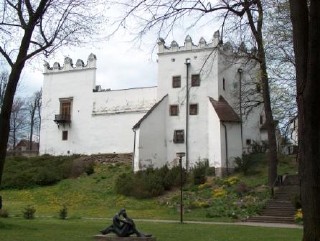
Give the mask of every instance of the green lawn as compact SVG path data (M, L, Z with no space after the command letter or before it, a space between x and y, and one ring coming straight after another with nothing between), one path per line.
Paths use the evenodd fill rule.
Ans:
M302 229L271 228L228 225L204 224L189 224L169 223L145 222L137 222L137 228L143 232L153 234L160 241L214 241L281 241L285 240L296 241L301 240L302 236ZM93 236L97 234L99 230L110 224L111 220L81 219L62 220L51 218L37 218L33 220L27 220L20 218L9 218L5 219L0 219L0 241L80 241L93 240Z

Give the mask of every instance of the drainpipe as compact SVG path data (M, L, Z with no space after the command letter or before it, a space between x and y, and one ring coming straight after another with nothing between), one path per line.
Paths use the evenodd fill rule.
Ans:
M227 176L229 173L229 168L228 153L228 139L227 130L227 126L223 123L225 122L221 122L221 123L223 126L225 130L225 148L226 162L226 166Z
M133 149L132 164L132 170L134 170L134 163L135 155L136 141L136 129L133 129L134 135L134 144Z
M190 62L190 58L186 58L185 62L186 68L186 139L186 150L185 154L186 160L186 170L188 173L189 167L189 145L188 141L189 125L189 72Z
M242 76L243 70L242 68L238 68L239 78L239 86L240 84L239 91L239 109L240 115L241 127L240 125L241 129L241 141L242 153L243 151L243 133L242 116Z

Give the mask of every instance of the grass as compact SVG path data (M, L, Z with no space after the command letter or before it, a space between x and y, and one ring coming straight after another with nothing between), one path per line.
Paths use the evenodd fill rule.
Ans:
M157 239L157 241L192 241L196 240L207 241L280 241L286 240L295 241L301 240L302 236L302 229L273 228L259 227L253 227L229 225L199 224L186 224L170 223L148 222L136 222L139 230L143 232L153 234ZM39 218L32 220L26 220L19 218L9 218L5 219L0 219L0 241L35 241L39 240L44 241L80 241L93 240L93 236L97 234L99 230L110 224L111 220L81 219L76 219L62 220L51 218Z
M3 198L3 208L9 212L10 218L0 218L0 241L54 241L92 240L94 235L100 230L111 223L112 216L121 208L125 207L130 215L134 220L143 219L158 219L179 220L180 216L178 207L179 199L179 190L172 191L158 198L144 199L137 199L116 194L114 190L114 184L117 177L122 173L131 172L131 164L101 164L95 166L95 172L91 175L84 174L76 178L63 180L51 186L34 186L22 189L3 189L0 193ZM230 225L198 224L186 224L138 221L137 226L141 231L152 234L157 237L157 241L186 241L190 240L213 241L264 241L271 240L276 241L288 240L293 241L302 239L302 229L267 228ZM255 162L247 175L235 174L239 179L252 187L262 188L267 183L266 164L265 157L262 155L257 157ZM194 199L199 205L204 198L212 199L212 187L217 184L208 185L198 186L186 185L184 189L184 200L185 204ZM186 209L183 220L219 221L234 222L230 217L206 218L207 208ZM290 159L280 159L279 174L295 172L295 163ZM31 220L22 219L22 212L29 204L36 208L35 219ZM64 205L68 210L68 220L59 220L59 212ZM9 172L13 173L22 170L11 167ZM215 180L221 183L226 180Z
M95 165L95 172L91 175L85 174L73 179L65 179L54 185L48 186L37 186L21 189L7 189L1 190L0 194L3 198L3 208L7 210L10 216L21 217L23 209L29 205L36 207L36 217L59 217L59 212L64 205L68 208L68 218L94 217L95 218L110 218L121 208L125 207L132 218L155 219L170 219L175 220L179 219L179 190L173 191L158 198L144 199L137 199L116 194L114 190L114 184L117 177L122 173L126 173L131 171L131 164L107 164ZM256 157L255 162L247 175L237 174L236 176L251 187L256 187L264 193L266 189L267 177L265 156L260 154ZM185 205L191 204L195 204L199 206L204 202L213 203L213 210L217 205L212 200L212 191L213 185L210 185L205 188L201 189L196 186L186 186L184 191ZM186 210L185 215L185 220L222 221L235 221L227 217L206 217L209 209L203 208L191 208ZM295 172L295 162L281 158L279 173L286 172ZM15 168L8 166L12 173ZM255 195L259 192L255 190Z

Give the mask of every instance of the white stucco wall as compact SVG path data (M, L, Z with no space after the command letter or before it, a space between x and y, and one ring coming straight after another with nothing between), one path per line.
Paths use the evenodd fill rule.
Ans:
M220 139L221 134L220 121L208 97L207 103L208 107L208 149L209 165L213 167L221 167L222 165L221 160L222 148L221 137Z
M66 72L65 69L47 70L44 75L42 115L42 120L40 144L40 154L64 155L71 154L75 154L119 153L128 153L133 152L133 141L134 136L132 130L133 125L152 107L156 99L156 87L108 91L94 92L96 71L95 66L89 68L69 68ZM54 115L60 113L60 103L59 98L72 98L72 105L71 124L57 125L54 121ZM62 131L68 131L68 140L62 140Z
M134 156L134 170L136 171L142 168L153 167L155 168L163 166L167 163L166 140L166 119L164 113L166 113L167 108L168 104L168 97L165 97L148 115L148 117L141 122L140 127L136 131L136 146Z
M230 122L222 122L221 125L221 147L222 147L221 151L222 155L221 154L222 163L221 167L227 168L227 163L226 163L228 160L228 168L233 168L234 166L234 161L236 157L241 157L242 155L241 140L241 134L240 123ZM225 135L225 131L227 131L227 138ZM228 142L226 146L226 141ZM227 152L226 150L227 147ZM227 157L225 156L228 155Z
M64 71L44 74L43 92L42 99L42 116L40 136L40 154L46 154L58 155L72 153L76 150L82 149L83 145L79 145L79 135L84 131L88 130L92 108L92 90L95 83L95 74L96 68L91 69ZM58 127L54 120L54 116L60 113L60 103L59 98L73 98L71 112L71 124L61 125ZM68 141L62 141L62 131L68 130Z

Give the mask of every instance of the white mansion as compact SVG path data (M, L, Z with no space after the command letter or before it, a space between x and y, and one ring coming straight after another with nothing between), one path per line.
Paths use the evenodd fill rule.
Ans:
M254 81L252 76L257 77L255 68L248 67L248 60L243 57L235 57L234 49L228 44L219 44L219 32L215 32L211 43L207 43L202 37L198 45L194 45L191 38L187 35L184 46L180 46L174 41L167 47L161 38L158 43L158 86L116 90L103 90L100 86L96 86L96 55L90 54L86 64L79 59L74 66L71 58L65 58L63 67L56 63L51 67L46 62L44 72L43 95L40 153L55 155L113 153L133 153L134 159L134 170L138 170L147 166L160 167L167 163L171 165L176 162L176 152L185 152L186 156L183 160L183 164L191 168L196 162L206 160L219 171L233 167L234 158L241 155L252 144L266 140L266 133L262 127L264 115L261 107L257 107L248 113L244 110L241 96L243 83Z

